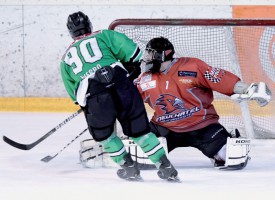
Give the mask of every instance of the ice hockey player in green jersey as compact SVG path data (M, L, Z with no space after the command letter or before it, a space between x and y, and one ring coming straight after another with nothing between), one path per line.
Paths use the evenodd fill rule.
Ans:
M162 179L173 181L178 181L178 172L167 158L163 147L155 135L150 132L149 123L143 101L137 89L134 85L132 80L137 68L131 68L131 73L126 66L133 66L139 63L142 53L137 45L124 34L110 30L105 30L93 32L93 28L88 16L81 12L77 12L68 16L67 27L74 41L69 47L63 57L61 63L61 74L66 89L71 99L83 109L90 133L95 141L99 142L115 163L122 167L116 172L120 178L128 180L142 180L137 164L132 160L131 156L126 150L122 141L114 132L114 126L116 119L120 122L124 134L132 139L146 153L149 158L156 166L158 170L157 174Z

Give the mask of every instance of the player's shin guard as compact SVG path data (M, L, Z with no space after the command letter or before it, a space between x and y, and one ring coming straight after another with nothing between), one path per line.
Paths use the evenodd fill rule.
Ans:
M140 146L142 150L154 164L158 162L163 155L165 155L165 151L162 145L156 136L152 133L148 133L148 134L135 138L131 138L136 144Z
M226 148L226 152L225 165L218 168L223 169L229 169L236 170L245 168L249 159L250 159L249 155L250 147L250 139L240 138L228 138L227 141Z
M127 153L125 149L124 145L120 138L114 134L113 133L110 137L105 140L100 142L100 143L103 147L103 151L108 153L108 154L113 161L118 164L121 165L124 163L124 159L123 159L126 153Z

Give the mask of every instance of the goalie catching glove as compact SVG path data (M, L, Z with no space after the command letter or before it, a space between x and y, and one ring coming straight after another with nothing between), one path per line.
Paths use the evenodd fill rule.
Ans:
M270 102L272 95L271 91L270 90L267 85L263 82L258 82L260 83L253 83L241 94L235 94L231 95L231 99L234 100L241 102L241 101L250 100L255 100L261 107L265 106Z

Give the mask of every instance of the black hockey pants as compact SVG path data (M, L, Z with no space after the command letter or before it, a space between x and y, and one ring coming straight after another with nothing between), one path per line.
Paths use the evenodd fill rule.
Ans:
M192 147L196 148L209 158L213 158L213 157L226 143L228 137L232 137L224 127L220 124L210 124L204 128L193 131L177 133L170 130L165 127L156 124L152 122L150 123L151 131L158 137L162 136L166 138L167 142L168 152L170 152L176 148L181 147Z
M137 137L150 132L149 123L143 101L136 86L127 77L127 72L119 66L112 67L108 66L96 71L95 77L89 81L89 86L87 94L89 95L84 110L86 119L90 133L96 141L101 141L107 139L113 132L116 119L120 122L124 135L131 137Z

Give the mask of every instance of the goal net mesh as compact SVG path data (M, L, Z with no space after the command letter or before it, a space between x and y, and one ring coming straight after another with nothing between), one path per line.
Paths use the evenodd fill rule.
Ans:
M229 20L188 20L172 19L165 20L151 19L127 19L123 20L117 20L112 23L109 28L125 34L136 42L143 51L147 43L152 38L161 36L169 39L175 47L175 57L195 57L201 59L211 66L221 68L231 72L237 75L244 81L248 83L263 81L267 83L273 94L275 94L275 20L264 21L242 20L235 21ZM213 103L220 117L220 123L225 126L228 131L238 128L242 135L250 137L252 133L247 133L247 129L245 129L245 122L251 120L250 124L246 125L254 131L253 138L275 138L275 105L274 98L267 107L261 107L253 101L248 102L247 109L241 109L239 104L230 100L230 97L214 92L215 98ZM149 119L153 115L152 111L147 107ZM263 25L259 25L261 21Z

